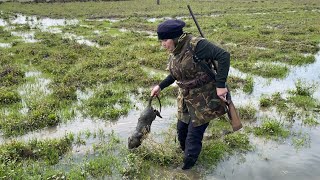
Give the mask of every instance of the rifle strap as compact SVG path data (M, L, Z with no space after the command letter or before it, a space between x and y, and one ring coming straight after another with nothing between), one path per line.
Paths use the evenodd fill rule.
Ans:
M207 73L209 77L211 77L214 81L215 79L215 75L214 73L208 65L207 63L203 62L203 60L198 57L195 52L192 48L191 43L190 43L188 47L188 49L191 53L193 57L193 60L195 63L200 65L201 69Z

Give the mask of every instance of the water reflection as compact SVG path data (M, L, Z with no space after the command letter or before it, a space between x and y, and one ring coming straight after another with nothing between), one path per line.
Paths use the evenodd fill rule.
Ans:
M60 19L44 18L40 18L36 16L26 16L21 14L17 14L16 16L9 19L9 24L16 25L27 25L32 29L40 29L40 31L54 33L62 33L62 30L58 27L60 26L77 25L80 21L76 19ZM99 45L98 44L91 41L87 40L82 36L78 36L70 33L67 33L63 35L67 38L68 38L76 40L79 44L84 44L90 46L99 47ZM38 42L39 41L34 38L35 31L30 31L32 32L11 32L12 35L22 37L25 42L32 43ZM15 27L11 25L9 29L8 23L0 18L0 26L5 26L5 30L9 31L15 29Z
M36 138L38 139L59 138L63 137L67 133L72 133L76 134L87 131L94 132L102 131L106 133L110 133L113 131L121 138L126 141L129 136L133 133L137 124L140 113L143 110L144 106L142 103L136 103L137 109L129 112L127 116L122 116L119 120L115 121L109 121L98 119L88 118L84 117L80 112L76 112L76 117L66 123L61 124L55 127L51 127L40 130L39 131L31 132L25 135L18 137L17 139L25 141ZM152 133L161 132L170 126L173 121L175 121L175 108L171 106L162 108L161 114L163 118L156 118L152 125ZM98 141L95 139L90 139L87 141ZM85 145L89 147L89 144Z

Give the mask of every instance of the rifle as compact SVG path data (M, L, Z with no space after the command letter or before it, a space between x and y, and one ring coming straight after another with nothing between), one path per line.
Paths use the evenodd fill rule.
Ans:
M230 91L228 87L229 86L226 86L228 90L226 97L227 101L226 103L225 101L228 116L230 120L231 126L232 124L233 131L236 131L242 128L242 124L240 120L240 118L234 105L232 101ZM212 71L208 66L208 65L202 62L201 59L198 58L196 54L192 49L193 48L189 48L189 49L193 55L194 61L199 64L204 71L213 79L215 79L215 75ZM186 6L188 7L191 17L192 15L193 21L194 21L201 36L202 37L204 38L204 36L196 19L189 5Z

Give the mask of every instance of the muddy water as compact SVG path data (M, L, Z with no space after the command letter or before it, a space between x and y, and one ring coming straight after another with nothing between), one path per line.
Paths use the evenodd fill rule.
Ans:
M320 179L320 156L318 152L320 148L320 142L319 138L320 134L319 127L310 128L302 126L298 121L291 129L295 132L300 132L310 139L308 146L297 150L293 147L291 139L280 143L271 141L266 141L260 138L251 137L252 144L256 146L255 150L245 155L233 156L219 163L215 171L205 177L205 179L239 179L243 180L254 179L292 179L296 180L301 179ZM126 143L127 138L135 129L140 112L144 109L144 103L137 101L133 99L136 105L135 109L129 112L127 116L122 117L116 121L111 122L83 117L81 113L76 112L76 116L73 120L61 124L53 128L48 128L33 132L17 138L17 139L26 141L35 138L42 139L62 137L67 133L72 133L76 134L87 131L94 132L103 131L107 133L114 131ZM271 94L277 92L284 94L290 89L295 88L295 82L299 79L303 80L309 83L320 83L319 77L320 75L320 52L316 56L316 62L312 64L300 67L292 67L288 76L283 79L273 79L269 80L261 77L254 77L254 89L252 94L248 95L240 91L236 91L233 95L234 102L238 106L246 104L251 104L256 105L257 109L260 96L264 94ZM11 20L9 23L0 19L0 26L8 26L8 24L28 24L31 26L38 26L49 32L56 33L62 33L56 26L60 26L79 22L76 20L71 20L39 19L35 17L26 17L22 15L18 15L16 19ZM157 117L152 126L152 133L158 133L165 130L176 121L175 114L176 110L176 106L167 106L162 109L162 119ZM26 88L37 87L44 84L42 90L44 94L49 93L45 87L48 81L43 79L40 72L27 72L26 77L36 78L35 85L26 86ZM87 152L92 150L92 144L99 140L89 138L85 145L73 147L74 156L81 157ZM229 74L244 77L247 75L232 68ZM79 99L85 99L91 96L92 92L87 93L78 92ZM21 37L27 37L26 41L34 39L31 32L26 32ZM199 177L200 170L191 171L189 177ZM320 90L318 87L313 97L320 99ZM4 139L0 135L0 143L10 140ZM265 112L275 116L274 112ZM21 95L28 91L20 91ZM19 36L19 32L12 34ZM3 49L7 45L2 45Z

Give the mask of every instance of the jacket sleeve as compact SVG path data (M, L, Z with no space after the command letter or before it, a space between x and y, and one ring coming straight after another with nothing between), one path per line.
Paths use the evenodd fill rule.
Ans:
M230 65L230 53L221 48L217 46L205 39L198 41L195 51L197 56L201 59L208 59L212 61L212 64L215 59L218 63L218 67L216 77L216 87L221 88L227 87L226 86L226 81L228 76Z
M167 87L169 86L173 83L174 83L175 80L171 74L169 74L159 85L161 89L162 90Z

